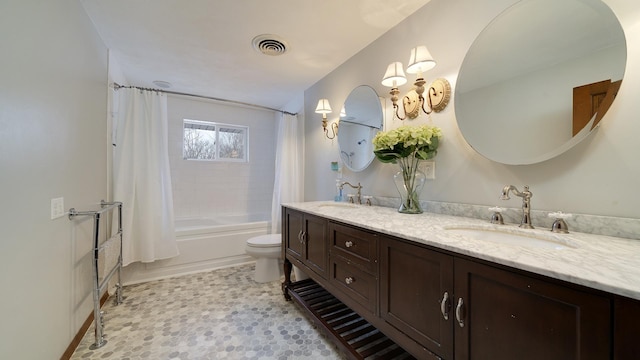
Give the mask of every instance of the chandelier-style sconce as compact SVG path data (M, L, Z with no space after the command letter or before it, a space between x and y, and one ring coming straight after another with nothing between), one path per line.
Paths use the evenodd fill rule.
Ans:
M322 114L322 124L325 136L330 139L334 139L337 135L339 126L337 122L332 122L329 127L328 123L326 114L333 112L330 105L328 99L320 99L315 110L315 114L316 113ZM331 137L329 134L329 129L330 127L331 133Z
M406 94L402 100L404 115L400 117L398 101L399 87L407 82L402 63L398 62L391 63L388 67L382 80L382 85L391 87L391 100L395 109L395 115L398 119L403 120L407 118L414 119L418 117L421 109L426 114L430 114L433 112L439 112L445 109L449 102L451 94L451 87L448 81L443 78L439 78L433 81L429 88L425 89L426 82L421 74L435 67L436 63L426 47L427 46L417 46L411 50L410 60L406 72L412 74L418 74L414 85L415 87ZM424 95L426 89L427 90L426 99Z

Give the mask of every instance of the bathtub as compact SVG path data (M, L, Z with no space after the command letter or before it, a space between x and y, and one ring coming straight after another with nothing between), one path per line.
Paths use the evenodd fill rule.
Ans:
M204 271L256 261L245 252L246 241L252 237L268 234L270 225L266 215L230 215L213 218L184 218L176 219L175 223L176 239L180 255L173 258L156 261L152 263L135 263L127 266L124 275L124 284L130 284L143 282Z
M213 218L188 218L176 219L175 224L176 237L179 242L182 239L197 235L213 234L217 234L233 232L242 232L248 230L262 229L269 226L268 221L264 220L266 216L252 215L230 215L226 216Z

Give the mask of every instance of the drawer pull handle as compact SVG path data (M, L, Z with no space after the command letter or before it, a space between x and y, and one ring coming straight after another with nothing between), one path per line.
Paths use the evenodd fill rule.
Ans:
M307 241L307 235L306 231L303 231L301 237L301 242L304 243Z
M349 248L353 246L353 242L351 241L346 241L345 243L345 247Z
M346 279L345 277L345 283L348 285L353 283L354 281L355 280L351 277L347 277Z
M301 244L302 242L302 236L303 232L301 229L298 234L298 239Z
M450 305L449 296L448 292L445 292L441 301L441 305L440 309L444 319L447 320L449 319L449 315Z
M462 297L461 299L460 297L456 308L456 321L457 319L459 325L461 328L464 327L464 305Z

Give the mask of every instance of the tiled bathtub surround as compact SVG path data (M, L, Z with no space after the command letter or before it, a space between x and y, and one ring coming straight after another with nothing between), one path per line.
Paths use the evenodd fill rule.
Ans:
M571 218L566 220L570 231L640 240L640 219L613 217L573 213ZM488 209L494 206L428 201L420 201L425 212L464 217L489 220L492 214ZM549 211L531 209L532 224L537 228L546 228L550 229L554 219L548 217ZM522 213L521 207L510 207L500 206L506 209L502 213L505 223L520 224ZM382 197L375 197L373 202L379 206L397 208L400 204L398 198Z
M169 153L175 218L214 217L221 215L238 215L256 213L270 213L275 173L274 167L276 146L275 139L275 117L273 112L225 105L209 101L202 101L180 96L168 96L168 113ZM183 119L209 121L249 127L249 162L227 162L192 160L183 160Z
M294 303L285 301L282 295L280 281L258 284L253 281L253 264L128 286L124 288L125 302L115 307L110 300L103 309L106 313L105 332L108 343L100 349L89 351L89 346L95 341L92 325L71 359L150 359L154 360L173 359L283 359L343 359L342 355L321 335Z

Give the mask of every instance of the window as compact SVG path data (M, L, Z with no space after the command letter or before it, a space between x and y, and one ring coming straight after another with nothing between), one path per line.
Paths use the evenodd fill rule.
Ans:
M183 158L189 160L229 161L234 162L248 162L248 127L216 123L212 122L185 119L183 125Z

